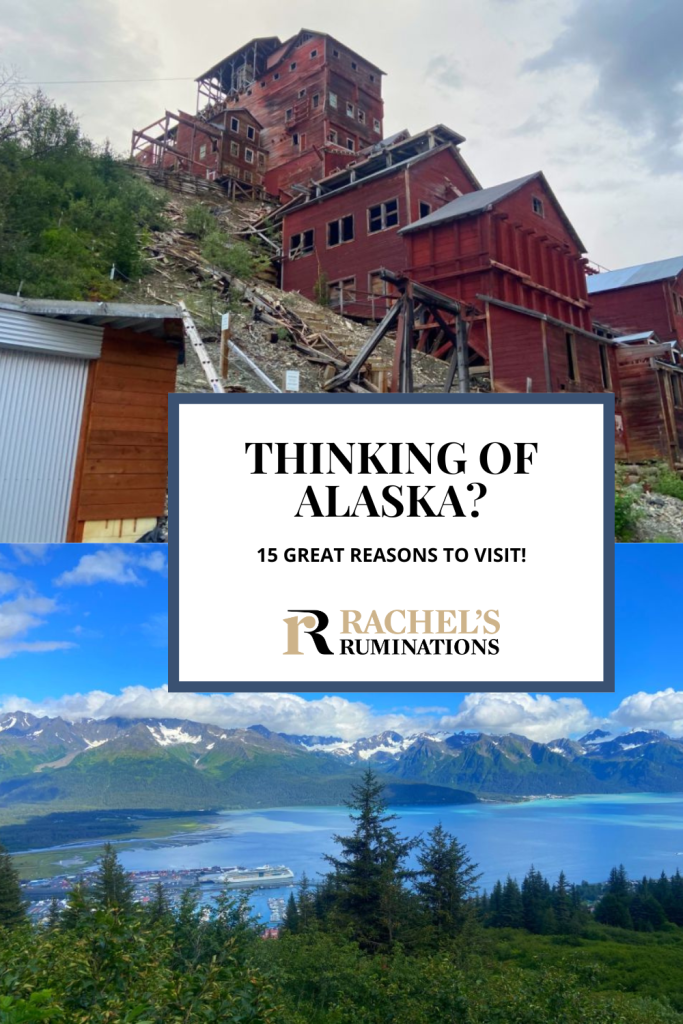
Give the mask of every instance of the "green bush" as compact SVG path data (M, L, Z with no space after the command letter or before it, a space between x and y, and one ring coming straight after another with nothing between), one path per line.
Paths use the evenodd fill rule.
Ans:
M660 469L652 485L653 490L660 494L683 500L683 480L678 473L663 465Z
M618 541L628 541L633 538L638 522L642 515L641 511L637 506L637 493L624 489L617 484L615 495L615 535Z

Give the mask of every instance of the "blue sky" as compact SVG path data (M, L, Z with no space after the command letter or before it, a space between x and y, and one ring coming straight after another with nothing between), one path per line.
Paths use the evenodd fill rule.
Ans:
M167 682L167 605L166 552L162 547L113 545L105 547L84 545L30 546L0 545L0 692L10 694L28 694L34 700L99 689L117 691L125 684L134 682L147 686L160 686Z
M471 729L501 733L518 732L543 741L567 735L578 736L598 726L615 732L631 728L658 728L678 736L683 735L683 693L676 635L683 598L683 545L619 545L616 552L617 687L614 694L564 694L361 693L167 694L167 590L165 549L147 546L19 548L0 545L0 710L26 709L38 714L62 714L68 717L120 715L129 717L160 716L211 722L230 728L262 724L274 730L355 738L392 728L399 732ZM581 608L562 636L558 636L559 655L562 645L580 641ZM558 583L563 570L558 559Z

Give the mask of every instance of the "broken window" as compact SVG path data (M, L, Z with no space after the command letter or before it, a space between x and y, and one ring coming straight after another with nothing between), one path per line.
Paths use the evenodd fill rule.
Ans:
M312 97L312 108L316 110L319 106L319 98L320 100L319 94L314 94Z
M358 69L358 65L356 61L352 61L351 64L352 70L354 70L354 71Z
M427 216L431 213L431 204L424 201L419 201L419 219L423 218Z
M545 215L544 210L544 205L543 200L538 197L534 196L532 199L532 204L533 212L542 217L546 216Z
M347 102L346 107L346 113L348 117L353 118L355 117L355 109L353 103Z
M280 76L280 75L277 71L273 76L273 80L275 81L279 80Z
M236 142L232 141L230 144L230 149L231 155L235 157L239 157L240 153L240 145Z
M314 252L314 229L310 229L301 233L297 233L291 236L290 240L289 253L290 258L298 256L305 256Z
M336 144L338 141L338 134L335 129L331 129L328 133L328 141Z
M393 199L369 208L368 213L368 227L369 233L373 233L397 226L399 222L399 218L398 199Z
M230 126L231 131L238 133L240 124L238 118L232 116Z
M599 350L602 385L605 390L611 390L611 381L608 357L607 354L606 346L599 344Z
M200 146L199 152L199 156L200 160L204 159L206 156L207 151L207 147L205 143Z
M265 153L259 152L258 155L258 166L261 168L265 167L266 163Z
M299 134L295 132L292 136L292 144L294 148L298 148L300 139L299 138Z
M254 150L247 148L245 148L245 161L249 163L254 163Z
M287 108L285 112L285 116L286 122L292 120L293 118L293 108Z
M380 120L375 118L374 121L374 131L379 134L381 134L381 124Z
M358 119L359 123L364 124L365 124L366 116L364 111L359 108L358 111Z
M289 69L291 73L292 72L295 71L297 67L297 63L296 62L292 62L290 65Z
M318 55L318 51L317 49L313 49L310 54L310 58L313 59L317 57Z
M336 93L329 92L329 107L336 109L338 106L338 98Z
M371 82L375 83L376 78L375 74L371 73L369 77Z
M346 304L355 302L356 298L356 281L355 277L351 277L330 283L329 288L329 295L330 305L343 310Z
M333 49L332 54L333 57L338 59L340 57L340 53L338 49Z
M300 99L306 96L306 89L304 88L298 92L298 98Z
M247 126L247 138L252 141L256 139L256 132L254 126Z
M577 382L578 380L576 361L575 344L574 334L567 332L565 337L568 379L573 382Z
M246 182L251 183L253 179L253 176L251 171L245 170L243 173L244 179Z
M354 239L354 219L353 215L348 215L340 219L327 224L327 241L328 247L333 247L343 243L353 241Z
M349 150L354 151L355 149L355 141L354 139L349 137L346 141L346 148Z

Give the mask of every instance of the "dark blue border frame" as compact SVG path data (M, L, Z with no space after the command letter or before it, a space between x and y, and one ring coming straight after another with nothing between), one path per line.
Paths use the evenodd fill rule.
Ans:
M535 683L533 691L553 693L570 691L575 684L580 692L615 692L615 555L614 532L614 416L615 402L613 394L427 394L357 395L337 393L333 394L169 394L169 633L171 640L169 651L169 692L258 692L265 689L276 692L289 692L278 689L281 685L268 680L252 683L235 681L219 690L214 683L182 683L179 679L179 496L179 413L181 404L345 404L351 406L388 403L422 405L444 404L573 405L600 405L603 410L604 508L604 556L603 563L604 591L604 646L603 679L573 684L569 681ZM462 681L463 691L447 691L441 683L420 679L415 681L422 688L429 688L434 692L485 692L498 685L500 692L516 692L521 684ZM395 684L354 680L347 683L334 683L335 690L346 692L408 692L407 684L396 689ZM327 682L298 683L298 692L319 692L327 688ZM561 578L564 553L558 542L557 574Z

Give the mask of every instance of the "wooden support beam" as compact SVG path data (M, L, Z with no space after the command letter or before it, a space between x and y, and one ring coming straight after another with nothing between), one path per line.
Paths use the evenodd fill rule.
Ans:
M354 378L396 320L402 307L400 302L394 304L346 369L331 379L325 386L326 390L346 384Z

